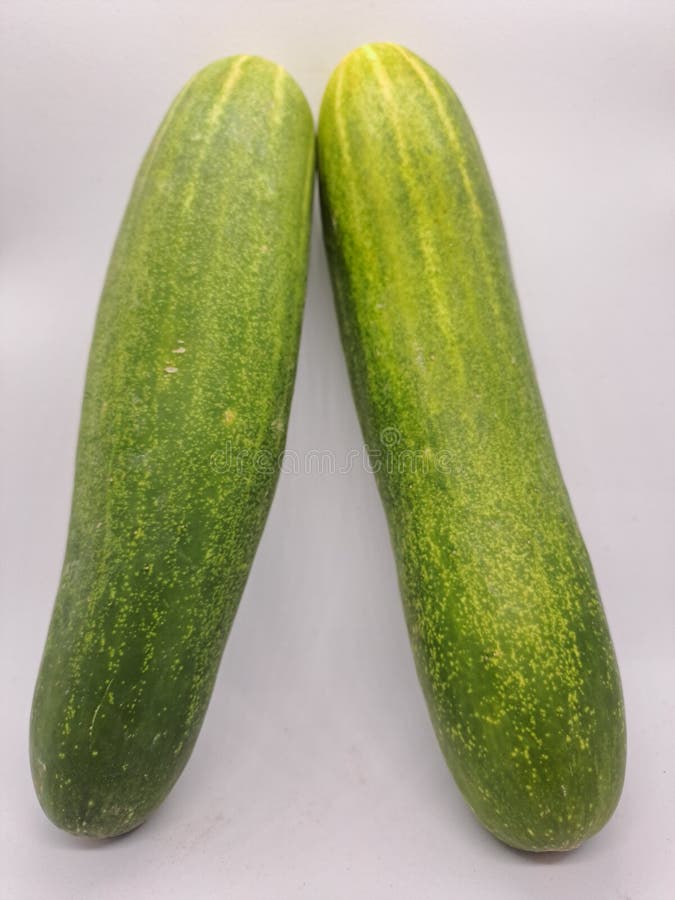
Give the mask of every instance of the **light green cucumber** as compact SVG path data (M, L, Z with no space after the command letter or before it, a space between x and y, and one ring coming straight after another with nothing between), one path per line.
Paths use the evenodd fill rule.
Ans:
M125 833L143 822L169 791L189 758L207 707L221 655L271 503L284 444L297 356L306 278L314 157L313 117L299 88L283 68L256 57L238 56L216 62L199 72L179 94L156 134L137 177L113 253L102 294L86 378L70 522L64 566L34 696L30 733L30 756L35 789L45 812L58 825L74 833L102 837Z
M497 204L474 132L455 94L439 74L411 52L392 44L372 44L355 51L339 65L328 85L321 109L318 146L324 231L344 346L360 419L386 509L417 669L442 750L463 794L481 822L500 839L517 848L540 851L572 849L603 826L617 805L624 777L625 733L622 694L615 656L592 568L558 467L523 328Z

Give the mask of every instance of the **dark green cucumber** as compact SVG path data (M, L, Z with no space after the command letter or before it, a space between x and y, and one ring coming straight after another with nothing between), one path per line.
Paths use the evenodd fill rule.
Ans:
M295 373L306 278L314 157L313 118L301 90L282 68L259 58L239 55L207 66L186 85L166 115L143 162L118 236L102 294L87 373L77 455L73 501L64 566L34 696L29 747L34 784L43 809L56 824L72 832L105 838L134 829L163 800L188 760L204 716L223 649L269 509L278 476Z
M572 849L604 825L617 804L625 773L625 732L622 694L615 656L592 568L557 464L521 320L498 209L477 141L458 99L438 73L409 51L392 44L373 44L353 52L338 66L327 88L321 109L318 146L324 231L345 352L366 443L373 458L388 519L416 665L441 747L460 788L480 821L505 843L528 850Z

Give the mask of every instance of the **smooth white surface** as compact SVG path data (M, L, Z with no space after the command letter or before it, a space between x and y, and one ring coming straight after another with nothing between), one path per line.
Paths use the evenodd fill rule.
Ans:
M311 0L68 2L13 1L1 4L2 265L2 536L0 807L0 897L7 900L111 900L115 898L398 898L658 900L673 896L675 792L674 630L675 456L673 349L675 345L675 9L671 0L635 2L405 2L378 0L324 4ZM184 81L207 61L238 52L263 54L289 67L316 110L330 71L348 50L371 39L401 41L435 65L455 86L478 132L503 212L526 324L562 468L596 569L622 669L629 726L628 776L620 809L605 830L574 854L534 858L503 848L473 821L445 768L415 679L383 514L372 476L357 465L348 473L284 474L225 655L205 725L191 761L169 799L143 828L120 840L97 844L62 834L45 819L33 794L27 759L27 726L32 690L62 561L85 362L103 274L136 168L157 124ZM338 463L361 442L339 341L317 220L288 449L334 451Z

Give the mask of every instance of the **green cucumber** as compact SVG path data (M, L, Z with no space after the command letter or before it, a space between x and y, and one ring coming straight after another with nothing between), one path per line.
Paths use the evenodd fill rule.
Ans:
M188 760L204 717L223 649L275 491L295 374L306 278L314 162L313 120L307 102L293 79L281 67L257 57L239 56L212 63L190 80L167 113L142 164L119 232L101 298L87 372L77 454L72 508L64 565L33 700L30 735L31 768L38 799L56 825L75 833L105 838L134 829L163 800Z
M625 731L622 693L614 651L590 562L557 463L522 324L498 208L475 135L456 95L436 71L408 50L392 44L371 44L353 52L338 66L327 87L320 114L318 152L324 234L343 341L360 420L387 515L416 666L441 748L460 788L479 820L498 838L515 847L534 851L572 849L603 826L616 807L625 774Z

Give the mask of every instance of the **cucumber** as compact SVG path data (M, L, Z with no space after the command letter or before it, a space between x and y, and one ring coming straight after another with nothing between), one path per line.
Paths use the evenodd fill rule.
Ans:
M68 831L103 838L138 827L164 798L186 764L204 717L221 656L271 503L280 467L296 365L306 280L314 158L313 118L303 94L284 69L258 57L238 56L212 63L188 82L167 113L142 163L116 242L100 302L86 378L65 562L34 695L30 728L31 767L38 799L52 821Z
M386 511L417 670L442 751L462 793L480 821L497 837L516 848L535 851L572 849L603 826L619 801L625 769L625 731L622 692L614 651L590 562L557 463L521 319L499 212L478 143L459 101L440 75L411 52L394 44L370 44L343 59L330 79L320 111L318 154L324 234L344 348L360 420Z

